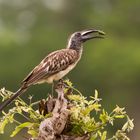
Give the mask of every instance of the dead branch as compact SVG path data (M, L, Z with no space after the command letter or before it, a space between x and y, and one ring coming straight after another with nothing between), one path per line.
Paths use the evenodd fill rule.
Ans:
M87 135L81 136L83 137L70 136L62 133L64 130L68 121L69 121L69 117L70 113L68 109L68 102L64 95L65 84L62 81L58 83L55 89L58 95L57 99L55 99L50 96L47 102L41 101L40 104L39 110L41 114L43 111L43 115L48 114L46 113L52 112L52 116L48 118L47 118L41 122L39 129L39 134L37 138L35 139L29 139L32 140L89 140L89 137Z

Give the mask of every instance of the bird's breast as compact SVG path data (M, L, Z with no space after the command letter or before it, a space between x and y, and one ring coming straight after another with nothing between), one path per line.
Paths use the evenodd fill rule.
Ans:
M50 76L46 79L47 81L45 82L49 83L53 83L53 81L57 81L64 77L67 73L68 73L75 67L77 63L75 63L70 65L66 68L66 69L56 73L57 74L54 74Z

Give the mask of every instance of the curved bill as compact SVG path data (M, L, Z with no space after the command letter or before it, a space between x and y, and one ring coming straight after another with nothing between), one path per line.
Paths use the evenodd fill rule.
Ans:
M87 41L88 40L95 38L104 38L105 34L103 31L94 29L88 29L90 30L82 31L81 32L83 42Z

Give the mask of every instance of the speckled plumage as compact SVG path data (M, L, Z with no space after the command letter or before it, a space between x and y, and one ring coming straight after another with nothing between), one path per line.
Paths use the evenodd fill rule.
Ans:
M63 49L51 53L41 61L41 63L32 70L27 77L23 80L23 84L27 85L28 86L32 84L45 83L43 82L51 83L60 79L67 74L70 70L74 68L74 67L77 63L80 58L81 58L82 50L78 51L71 49ZM58 73L61 72L60 74ZM68 68L68 72L67 70Z

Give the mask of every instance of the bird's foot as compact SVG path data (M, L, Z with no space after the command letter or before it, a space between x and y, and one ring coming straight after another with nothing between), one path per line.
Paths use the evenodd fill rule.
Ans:
M62 79L61 79L57 82L53 81L52 86L52 87L51 91L52 90L51 92L53 94L51 94L53 98L54 92L57 88L58 85L60 85L64 84L64 80Z

